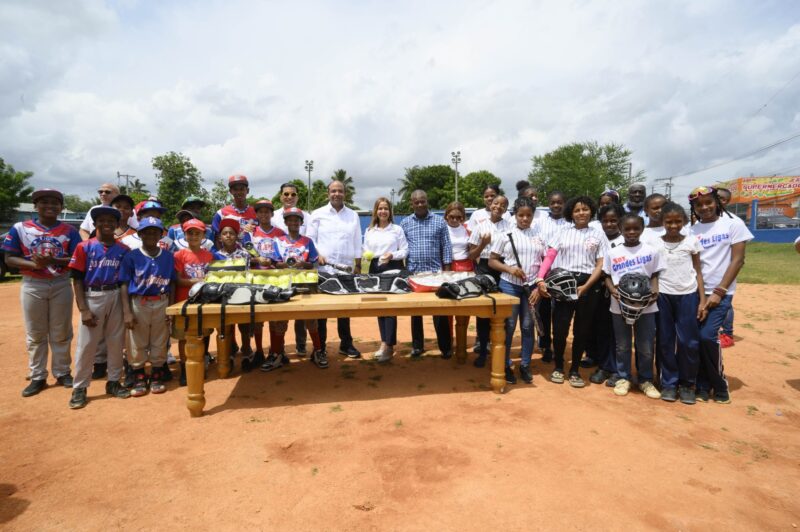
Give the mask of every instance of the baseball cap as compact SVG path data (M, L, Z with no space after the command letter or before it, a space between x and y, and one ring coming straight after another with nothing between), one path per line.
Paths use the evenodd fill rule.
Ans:
M261 208L267 207L268 208L274 212L274 206L272 202L267 199L263 199L258 201L253 206L256 211L260 209Z
M185 209L186 205L194 203L199 203L205 206L206 204L205 200L197 196L188 196L184 201L180 207Z
M246 176L239 174L235 174L228 177L228 182L229 188L236 184L243 184L249 186L248 180Z
M156 210L163 214L166 210L159 201L148 200L139 203L135 209L137 213L148 210Z
M150 227L156 227L163 231L164 227L160 219L155 217L149 216L151 217L146 217L140 220L137 231L140 232Z
M220 232L226 227L232 228L237 234L240 232L241 228L239 221L233 217L225 217L220 221L219 228Z
M32 201L34 204L40 199L44 197L50 197L58 199L63 206L64 200L63 194L59 190L45 188L37 190L32 193Z
M190 211L185 209L181 209L183 210L179 210L176 214L175 217L179 222L183 216L188 216L191 218L195 218L194 214Z
M198 219L193 218L183 223L182 228L185 233L190 229L196 229L200 230L204 232L206 231L206 225L202 221Z
M133 208L135 204L133 198L128 195L124 194L120 194L116 196L115 196L111 203L112 205L120 201L127 201L130 205Z
M285 208L283 212L283 217L284 219L289 216L297 216L301 218L301 221L304 217L304 214L302 210L296 207L291 207L289 208Z
M118 222L121 217L120 211L115 208L106 206L95 206L90 211L90 215L93 222L96 222L98 217L102 215L113 215Z

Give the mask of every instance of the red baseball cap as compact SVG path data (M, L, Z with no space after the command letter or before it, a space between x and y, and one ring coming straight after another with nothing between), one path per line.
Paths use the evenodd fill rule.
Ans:
M302 210L296 207L291 207L289 208L285 208L283 212L283 217L284 219L289 216L296 216L300 217L301 220L304 219L304 214Z
M258 201L254 204L254 210L258 211L261 208L267 207L268 208L274 212L274 206L272 202L267 199L263 199Z
M182 228L184 232L188 232L189 229L197 229L205 233L206 229L206 225L202 221L198 219L193 218L183 223Z
M237 236L241 229L240 221L233 217L225 217L220 221L219 228L220 233L225 227L229 227L233 229L237 234Z
M243 184L249 186L249 182L246 176L239 174L234 174L236 175L231 175L228 179L229 188L236 184Z

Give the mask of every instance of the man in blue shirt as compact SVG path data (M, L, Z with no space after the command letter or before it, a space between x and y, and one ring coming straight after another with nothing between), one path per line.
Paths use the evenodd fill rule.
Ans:
M452 248L446 223L442 217L429 213L427 195L423 190L415 190L411 195L411 203L414 214L405 218L401 224L408 243L407 268L411 273L449 271L452 260ZM450 358L452 354L452 340L447 316L434 316L433 321L437 337L437 342L443 358ZM412 357L420 357L424 351L424 336L422 316L413 316L411 320L412 330Z

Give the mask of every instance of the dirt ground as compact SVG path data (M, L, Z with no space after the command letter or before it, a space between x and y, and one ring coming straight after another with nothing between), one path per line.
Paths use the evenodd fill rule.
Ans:
M724 351L733 403L685 405L651 400L637 392L620 399L603 385L577 389L548 382L540 375L547 371L535 354L535 385L517 385L501 397L488 390L489 370L440 359L432 341L423 360L411 361L406 343L395 361L386 367L333 355L336 339L330 339L331 367L324 371L294 357L290 368L267 374L258 371L242 376L237 367L231 379L219 380L213 365L206 386L206 416L191 420L185 407L185 389L172 382L164 395L122 400L103 397L103 382L94 382L86 409L68 410L69 390L51 386L35 398L21 398L27 368L17 282L0 285L0 345L0 373L7 377L0 394L0 527L11 530L141 530L174 527L196 529L394 530L653 529L793 529L800 525L800 308L800 287L741 286L735 299L737 345ZM377 328L374 318L352 321L358 347L367 354L376 348ZM400 320L400 342L410 342L408 319Z

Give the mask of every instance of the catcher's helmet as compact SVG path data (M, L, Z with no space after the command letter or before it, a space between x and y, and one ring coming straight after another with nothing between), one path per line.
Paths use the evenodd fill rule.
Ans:
M627 273L621 277L620 281L617 287L620 297L619 301L621 313L628 324L633 324L640 316L643 311L651 302L651 295L650 280L647 276L640 273Z
M562 268L555 268L550 271L545 279L546 286L549 294L555 299L559 301L574 301L578 299L577 292L577 283L575 278L569 271Z

